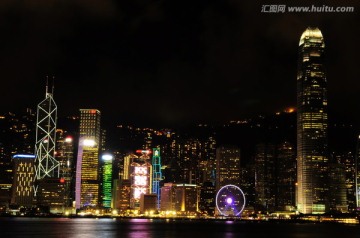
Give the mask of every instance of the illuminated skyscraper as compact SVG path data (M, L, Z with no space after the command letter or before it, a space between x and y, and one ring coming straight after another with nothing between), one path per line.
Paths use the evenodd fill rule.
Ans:
M127 154L123 159L123 164L118 167L122 168L120 170L119 176L120 174L119 180L116 188L116 197L115 195L116 200L114 200L114 204L113 208L118 209L119 209L120 213L124 213L126 210L130 208L131 183L130 179L131 169L131 163L134 158L137 158L137 156L133 154Z
M35 152L36 156L35 165L35 180L37 184L35 184L35 197L36 195L37 185L42 179L47 178L58 178L59 174L60 164L55 158L55 146L56 130L57 110L57 106L53 98L54 87L53 86L51 92L49 92L47 83L46 90L45 99L38 104L37 111L36 136Z
M359 134L357 145L355 159L355 184L356 202L356 206L359 210L360 206L360 136Z
M78 209L85 206L98 206L99 196L99 178L98 174L99 168L99 157L100 135L100 111L96 109L80 109L80 134L76 170L76 177L75 192L76 208Z
M104 208L111 208L112 200L112 168L113 156L108 154L104 154L102 157L103 163L102 178L103 176L102 183L102 193L103 197L102 200L102 204Z
M115 201L115 205L114 208L119 209L120 213L122 213L126 212L126 210L130 208L131 192L131 184L130 180L120 180L120 183L117 190L117 195L118 199L119 200Z
M131 174L130 178L131 182L131 190L130 207L136 209L140 208L140 200L141 194L149 194L151 190L151 164L148 162L150 158L149 155L152 151L144 150L138 150L137 152L143 154L137 158L132 158L131 169Z
M157 209L160 209L160 182L162 178L161 168L161 164L160 149L156 148L153 149L152 166L152 193L157 195Z
M60 129L57 129L57 146L56 157L60 164L60 181L64 183L64 202L65 207L71 207L74 199L74 190L75 192L74 185L75 183L73 174L75 170L74 163L74 139L70 136L66 136L66 132Z
M321 31L317 28L309 28L305 30L300 38L297 81L297 208L299 212L309 214L324 213L328 208L328 182L327 178L328 170L328 152L327 131L328 125L327 102L327 83L324 66L324 52L325 46L323 37Z

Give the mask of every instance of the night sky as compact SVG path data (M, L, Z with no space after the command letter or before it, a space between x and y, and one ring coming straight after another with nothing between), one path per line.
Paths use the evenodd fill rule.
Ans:
M360 85L359 68L360 2L354 0L332 1L287 1L199 0L186 1L164 0L155 1L143 0L112 1L108 0L48 0L26 1L0 0L0 75L1 79L0 96L1 103L0 112L23 110L27 107L35 108L45 95L45 76L55 76L55 98L60 116L78 114L78 108L98 108L107 120L138 123L148 125L176 125L202 121L212 122L236 119L255 114L275 112L296 104L296 80L298 44L302 32L309 26L319 26L325 39L326 48L329 107L331 115L351 121L360 121L359 99ZM292 6L322 5L355 7L355 13L261 13L261 6L270 3Z

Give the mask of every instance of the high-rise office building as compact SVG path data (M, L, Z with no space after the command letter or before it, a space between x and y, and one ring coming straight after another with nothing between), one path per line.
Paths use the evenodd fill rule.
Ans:
M277 166L276 203L278 210L293 210L295 206L295 194L296 172L296 155L295 148L288 142L284 142L277 147Z
M254 160L255 178L255 188L256 208L260 210L269 211L290 210L294 210L295 204L295 192L296 170L296 165L295 150L289 142L284 142L278 145L270 144L258 144L256 147L256 152ZM244 188L248 189L245 183Z
M346 152L332 152L332 156L335 161L334 162L339 164L342 165L345 170L345 177L346 197L346 201L349 211L353 211L356 207L356 189L355 182L356 184L355 177L356 166L355 163L356 156L353 152L353 151L350 151ZM330 170L330 176L332 175ZM336 184L339 181L335 181Z
M216 199L215 187L212 182L208 181L210 182L204 182L202 186L201 186L199 202L199 208L201 212L205 215L213 216L215 212L215 197Z
M359 135L357 143L356 153L355 158L355 191L356 197L355 195L356 201L356 206L358 210L360 207L360 135Z
M194 184L200 185L208 180L215 182L215 165L216 143L215 139L212 135L208 137L201 138L191 137L183 137L179 135L169 134L168 141L161 147L163 152L166 156L162 162L162 163L166 168L164 171L165 182L174 182Z
M101 115L99 110L95 109L80 109L80 132L76 170L75 199L76 203L75 207L78 209L85 206L97 206L99 201L99 178L98 174L99 170L99 159L100 137L100 119Z
M161 200L160 209L165 212L173 211L181 213L182 215L194 213L198 212L199 192L199 187L194 184L183 184L165 183L161 190Z
M222 146L216 149L216 191L218 191L221 187L226 185L231 184L238 186L240 186L241 175L240 162L240 149L236 147L232 146Z
M255 163L255 185L256 199L256 203L261 210L272 210L275 208L276 204L276 156L275 152L276 150L274 145L270 144L259 144L256 146Z
M115 201L116 206L113 208L119 209L119 212L122 214L126 213L126 210L130 209L131 193L131 181L129 180L120 180L120 183L117 188L117 196L118 200Z
M0 206L7 207L9 206L9 201L11 198L11 189L13 181L13 168L11 158L7 158L7 157L11 157L6 154L4 146L1 142L0 144Z
M73 174L75 170L74 163L74 142L73 137L69 136L64 130L57 129L57 145L56 158L60 164L60 179L64 185L64 207L71 207L74 200L74 192L75 190L74 185L75 183Z
M329 164L329 188L331 192L329 195L329 202L330 208L331 210L335 210L343 212L348 212L347 196L346 191L347 193L346 186L346 170L345 165L335 162Z
M54 178L47 178L40 180L38 183L38 188L36 200L39 206L45 206L49 208L49 212L54 214L63 213L65 212L65 190L66 184L64 179Z
M131 186L131 179L130 181L131 169L132 167L130 166L133 160L133 159L138 158L138 156L134 154L127 154L123 159L122 163L120 165L119 179L117 183L117 187L114 187L114 190L116 190L116 194L114 202L114 207L112 208L119 209L120 214L125 214L126 210L130 208Z
M328 150L327 133L328 125L327 102L327 83L324 66L324 52L325 48L324 39L321 32L318 28L313 28L309 27L303 33L300 39L297 80L297 208L299 212L307 214L324 213L328 208L328 181L327 177L328 171Z

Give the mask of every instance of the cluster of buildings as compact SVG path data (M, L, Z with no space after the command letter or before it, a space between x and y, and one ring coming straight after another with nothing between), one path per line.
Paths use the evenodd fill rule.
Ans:
M198 125L198 129L205 129L207 136L190 136L180 135L170 130L156 130L148 128L134 128L130 126L118 126L117 130L121 132L119 147L108 147L106 133L101 126L101 112L96 109L80 109L77 132L57 128L57 107L53 97L53 89L46 88L46 98L38 104L36 115L30 110L20 118L10 113L0 118L2 133L0 144L0 212L39 215L51 213L66 214L108 214L130 216L144 215L173 216L214 216L219 215L216 205L216 194L222 187L230 184L240 187L245 194L246 200L244 215L274 212L294 212L306 214L321 214L333 211L340 212L353 211L360 207L360 175L359 150L334 152L329 148L328 127L327 83L324 66L325 43L321 32L318 28L307 28L300 38L297 83L297 109L286 110L285 116L278 114L271 123L260 120L234 121L222 126L221 132L204 124ZM244 142L223 143L221 136L226 137L225 131L235 127L239 128L251 135ZM287 136L273 137L282 133Z

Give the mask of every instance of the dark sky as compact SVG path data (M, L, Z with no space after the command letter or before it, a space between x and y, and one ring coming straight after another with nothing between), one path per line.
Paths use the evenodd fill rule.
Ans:
M173 125L201 121L214 121L234 119L257 113L273 112L295 105L296 95L297 48L301 34L309 26L318 26L323 32L326 46L329 92L329 110L335 115L342 115L353 121L360 121L359 99L360 85L359 70L360 2L355 0L331 1L292 1L194 0L190 1L162 0L157 1L141 0L112 1L108 0L50 0L24 1L0 0L0 74L1 80L0 95L1 105L0 112L21 110L27 107L34 107L45 95L45 75L56 76L55 97L60 115L78 114L78 108L99 108L108 120L163 125ZM325 5L332 6L353 6L356 12L350 13L261 13L261 6L271 3L292 6Z

